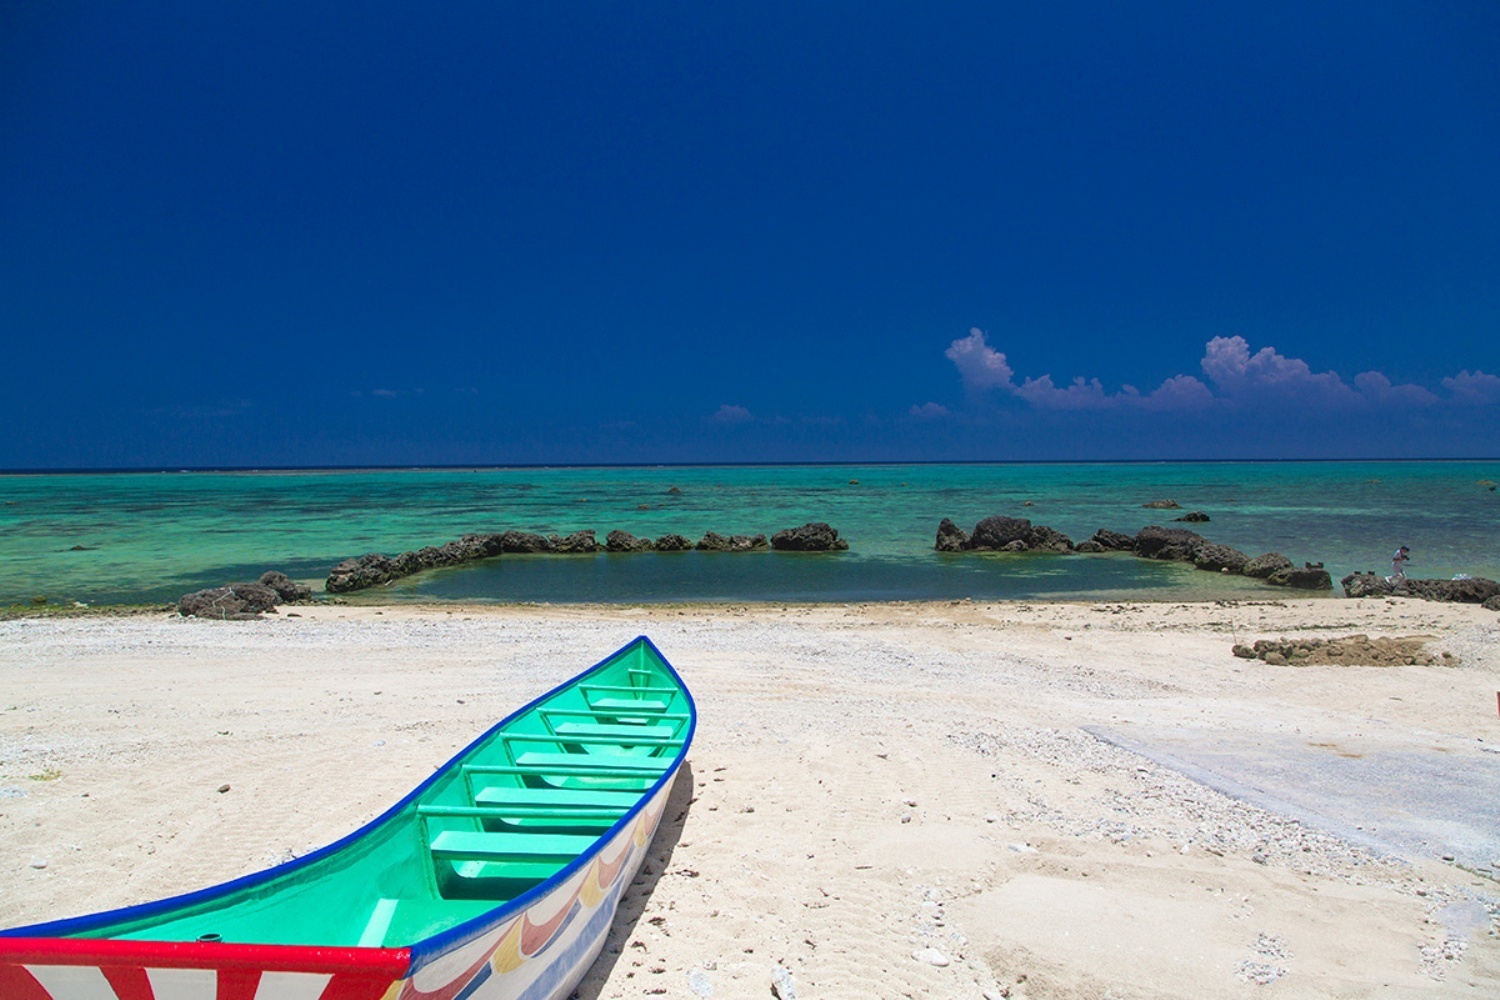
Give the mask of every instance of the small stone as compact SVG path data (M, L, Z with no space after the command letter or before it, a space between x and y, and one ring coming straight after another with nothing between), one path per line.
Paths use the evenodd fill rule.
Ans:
M694 969L687 974L689 989L696 995L702 997L708 997L712 995L712 985L706 973L698 969Z
M947 967L950 963L950 959L943 953L934 948L929 947L912 953L913 959L938 967Z
M38 858L31 861L30 866L34 869L45 869L48 864L47 860Z
M790 972L782 966L775 966L772 971L771 977L772 981L772 994L780 1000L795 1000L796 996L795 985Z
M216 790L221 794L229 792L231 789L231 784L223 784Z

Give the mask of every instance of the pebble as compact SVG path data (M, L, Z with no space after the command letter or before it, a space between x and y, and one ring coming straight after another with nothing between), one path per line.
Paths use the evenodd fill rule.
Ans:
M694 969L687 974L689 989L696 995L702 997L708 997L712 995L712 985L706 973L698 969Z
M947 967L950 963L950 959L943 953L934 948L929 947L912 953L913 959L938 967Z
M782 1000L795 1000L796 994L795 985L790 972L782 966L775 966L772 971L771 977L772 981L772 994Z
M29 865L34 869L45 869L49 863L44 859L33 859Z

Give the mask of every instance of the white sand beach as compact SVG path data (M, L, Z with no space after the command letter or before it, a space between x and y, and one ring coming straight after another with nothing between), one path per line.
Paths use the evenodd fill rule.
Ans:
M291 607L261 622L208 622L168 616L0 621L0 927L146 901L245 874L330 842L375 816L501 716L644 632L692 686L701 713L697 739L652 853L580 997L749 997L850 998L1479 997L1500 994L1500 717L1500 621L1478 607L1395 600L1298 599L1197 604L1002 603L648 607ZM1235 641L1353 634L1430 636L1459 666L1275 666L1230 655Z

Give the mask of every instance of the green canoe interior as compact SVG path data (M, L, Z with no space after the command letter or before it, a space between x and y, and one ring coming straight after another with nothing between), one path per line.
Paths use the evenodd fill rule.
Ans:
M401 947L449 929L529 890L564 868L639 801L676 759L690 730L691 706L676 680L652 647L639 640L470 749L432 785L399 812L330 856L252 886L161 912L75 932L75 937L178 941L213 940L236 943Z

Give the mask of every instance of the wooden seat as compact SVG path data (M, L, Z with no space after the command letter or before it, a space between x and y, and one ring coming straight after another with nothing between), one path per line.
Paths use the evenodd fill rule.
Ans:
M663 724L654 725L632 724L608 724L572 722L556 725L554 730L557 735L586 737L617 738L623 743L663 743L671 740L675 732L675 727Z
M597 842L593 836L561 834L507 833L447 830L433 838L430 845L433 858L438 861L529 862L569 862Z
M614 713L651 713L664 712L668 706L665 702L654 699L644 699L607 697L593 700L590 704L590 708L596 711Z
M583 810L614 810L622 814L636 804L642 796L640 792L630 791L591 789L547 789L494 786L488 786L478 790L474 797L476 805L522 809L549 810L559 812Z
M643 777L660 775L673 763L674 757L649 757L633 754L617 753L577 754L530 751L516 756L516 767L541 774L587 775Z

